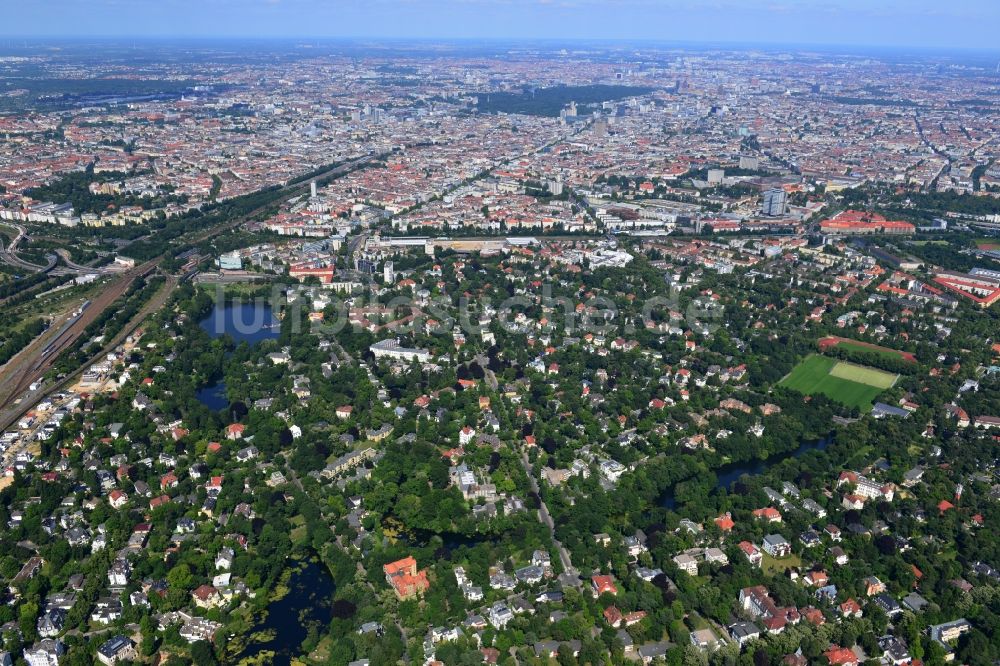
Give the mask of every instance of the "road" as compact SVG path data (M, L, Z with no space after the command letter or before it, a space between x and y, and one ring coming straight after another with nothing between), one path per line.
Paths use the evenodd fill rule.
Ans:
M359 233L358 235L352 238L348 242L348 251L349 255L354 254L358 249L358 247L362 245L368 237L368 233Z
M64 249L58 249L54 251L63 261L67 268L74 272L104 274L110 274L124 272L125 268L119 265L110 265L97 267L79 264L74 262L70 253Z
M951 156L937 147L925 136L923 126L921 122L919 111L914 111L914 118L915 127L921 142L933 152L937 156L946 160L929 184L928 189L932 191L936 188L937 182L946 169L950 168L952 161Z
M54 254L46 254L47 264L42 266L29 262L19 257L16 253L17 247L28 235L25 227L15 223L5 222L4 224L17 230L18 234L6 249L1 238L0 241L0 260L13 266L35 272L50 272L54 275L75 275L81 273L94 273L105 274L119 272L125 269L109 266L97 268L74 263L69 252L64 249L57 249ZM55 268L60 257L64 260L65 267Z
M335 348L335 354L334 356L337 360L338 366L342 364L347 365L351 365L353 362L352 357L347 353L336 339L335 337L329 338ZM338 354L340 358L336 358Z
M24 260L17 256L16 251L19 244L27 235L27 230L21 225L10 223L4 223L4 225L15 229L18 233L12 242L5 248L2 239L0 239L0 260L13 266L29 270L34 272L38 272L51 269L55 264L54 258L49 257L49 265L45 266L40 266Z
M528 477L530 489L539 499L540 504L538 514L540 522L547 526L557 550L564 572L578 584L579 573L572 563L569 552L557 538L555 532L555 525L545 503L541 498L539 486L530 463L526 450L522 450L521 459L524 470Z
M474 359L484 372L485 379L492 390L496 391L499 387L499 385L494 372L488 367L489 359L482 354L477 354Z

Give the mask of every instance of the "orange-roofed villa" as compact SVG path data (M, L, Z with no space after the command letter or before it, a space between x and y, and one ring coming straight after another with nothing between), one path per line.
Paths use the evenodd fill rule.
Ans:
M417 570L417 561L410 555L409 557L384 565L383 569L388 583L392 586L398 598L402 600L409 599L422 595L430 586L425 570Z

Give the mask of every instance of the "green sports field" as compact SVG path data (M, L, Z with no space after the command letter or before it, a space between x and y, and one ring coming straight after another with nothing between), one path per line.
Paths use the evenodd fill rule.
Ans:
M820 355L810 355L798 364L779 384L808 395L822 394L840 403L866 411L870 409L875 398L884 390L892 386L897 379L896 375L871 368L848 363Z
M863 384L880 389L889 389L895 382L898 376L881 370L842 361L833 366L829 373L831 376Z

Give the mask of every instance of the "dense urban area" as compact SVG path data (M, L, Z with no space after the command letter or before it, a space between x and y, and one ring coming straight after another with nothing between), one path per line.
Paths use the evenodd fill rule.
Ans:
M997 663L1000 658L1000 87L997 62L964 55L652 47L318 43L159 45L66 42L0 48L0 666L110 665L667 664L674 666L884 666Z

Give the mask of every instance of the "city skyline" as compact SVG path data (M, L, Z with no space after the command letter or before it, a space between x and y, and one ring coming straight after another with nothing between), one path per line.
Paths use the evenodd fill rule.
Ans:
M433 0L425 3L400 0L337 3L336 7L316 0L169 0L161 2L106 0L55 0L43 3L32 0L8 9L8 32L2 38L59 37L327 38L489 40L599 40L655 42L825 46L995 50L993 28L1000 19L1000 6L981 0L962 0L944 5L927 0L863 2L859 0L751 0L747 2L716 0L695 6L670 0L619 0L613 3L590 0Z

